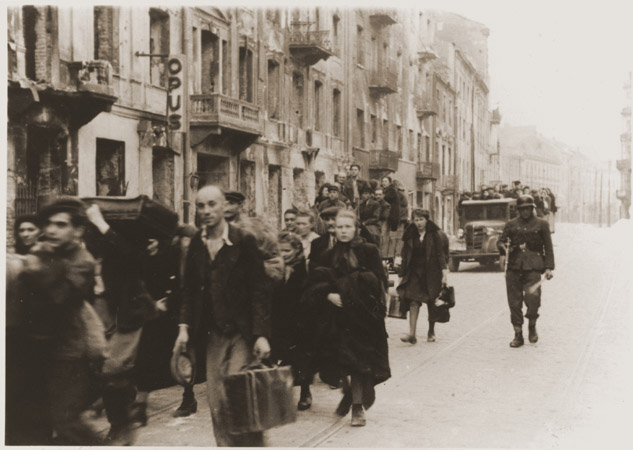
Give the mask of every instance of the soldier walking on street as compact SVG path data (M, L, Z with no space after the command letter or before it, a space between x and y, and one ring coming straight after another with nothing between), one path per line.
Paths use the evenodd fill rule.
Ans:
M522 332L523 318L522 311L523 301L527 306L527 312L525 316L529 319L529 341L535 344L538 340L538 335L536 329L536 321L539 316L538 312L541 302L541 277L542 273L548 281L553 277L554 263L554 257L550 231L547 221L536 217L534 212L535 206L534 199L529 195L521 195L517 201L518 217L508 222L497 244L501 254L508 258L506 280L508 302L511 314L511 321L515 331L515 338L510 342L510 347L521 347L524 343Z

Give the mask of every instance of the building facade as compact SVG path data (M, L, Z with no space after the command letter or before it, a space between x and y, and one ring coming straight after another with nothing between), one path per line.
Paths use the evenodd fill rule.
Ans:
M624 106L621 112L623 130L621 136L621 157L616 163L617 169L620 173L620 186L617 192L617 198L621 201L620 210L620 218L630 219L631 191L631 157L632 139L631 116L631 110L633 105L631 93L632 76L630 71L623 85L624 91Z

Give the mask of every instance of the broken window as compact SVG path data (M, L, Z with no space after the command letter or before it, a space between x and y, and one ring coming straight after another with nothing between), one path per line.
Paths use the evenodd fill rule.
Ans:
M245 47L239 47L239 98L248 102L253 102L253 51Z
M121 196L125 195L126 188L125 179L125 143L122 141L98 138L96 148L96 191L98 196Z
M268 73L267 96L268 116L272 119L280 119L280 66L275 60L268 60Z
M333 116L332 131L334 136L340 137L340 133L341 125L340 126L341 118L341 91L335 88L333 91Z
M169 15L161 10L151 8L149 13L150 17L150 54L165 55L169 55ZM165 62L166 58L160 57L150 57L150 83L157 86L166 87L166 73Z

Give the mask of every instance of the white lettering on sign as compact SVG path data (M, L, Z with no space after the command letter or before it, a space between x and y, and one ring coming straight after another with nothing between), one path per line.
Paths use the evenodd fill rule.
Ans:
M168 127L170 132L184 132L186 124L185 115L185 93L184 84L185 76L184 65L185 55L169 55L167 63L168 77L167 108L167 119Z

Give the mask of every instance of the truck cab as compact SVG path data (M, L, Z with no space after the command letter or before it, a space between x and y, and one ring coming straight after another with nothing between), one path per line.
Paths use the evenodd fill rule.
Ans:
M502 199L480 200L465 200L458 206L459 222L458 235L449 237L449 271L458 272L461 261L476 261L483 265L498 263L501 271L505 265L504 257L501 257L497 248L497 242L507 222L517 216L516 200L509 198Z

